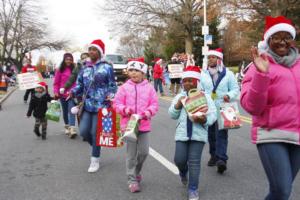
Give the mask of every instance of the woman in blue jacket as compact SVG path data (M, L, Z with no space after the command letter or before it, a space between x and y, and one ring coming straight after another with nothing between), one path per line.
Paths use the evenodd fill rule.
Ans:
M101 59L105 52L105 48L104 43L100 40L94 40L89 46L89 51L88 51L91 61L86 63L86 64L80 72L77 79L76 86L72 90L72 95L83 98L84 94L86 97L84 101L84 109L81 120L79 128L80 134L92 147L92 154L90 166L88 170L90 173L98 171L99 167L100 157L100 147L96 145L96 133L97 123L98 117L97 117L99 108L104 108L110 106L110 101L113 97L116 92L117 88L114 75L113 68L111 65Z

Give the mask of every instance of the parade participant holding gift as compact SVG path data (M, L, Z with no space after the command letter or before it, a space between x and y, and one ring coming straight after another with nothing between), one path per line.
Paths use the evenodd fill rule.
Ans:
M263 52L259 52L256 48L252 48L253 63L247 72L242 84L241 101L242 107L252 115L252 142L257 145L258 152L263 166L269 182L269 193L265 199L268 200L288 200L291 194L292 186L300 167L300 100L300 59L298 49L293 46L294 40L296 36L296 31L290 20L282 16L274 17L267 16L266 20L264 36L265 47Z
M223 49L219 48L214 50L209 50L208 55L208 70L204 70L201 76L201 83L206 93L211 94L212 98L215 102L217 109L220 109L221 104L225 102L231 102L237 100L239 93L239 87L236 79L233 73L224 66L223 61L223 55L222 50ZM218 127L218 122L222 119L217 119L219 120L209 127L209 132L208 136L209 142L209 150L211 157L208 162L208 166L213 166L217 165L218 173L223 174L227 167L227 163L228 157L227 153L228 141L228 129L224 129L220 130L221 127Z
M114 96L117 89L113 68L110 64L101 59L104 55L105 51L105 46L102 40L98 39L93 41L89 46L88 50L91 62L86 62L81 71L79 72L77 80L76 85L71 91L71 96L73 96L81 98L85 95L83 109L84 109L79 127L80 135L91 145L92 149L92 154L90 166L88 170L90 173L98 171L99 167L100 157L100 146L96 146L96 134L98 118L98 110L101 108L106 108L110 106L110 101Z
M215 105L210 96L199 90L200 86L200 69L196 66L187 66L182 75L183 91L178 94L174 99L169 109L169 113L172 118L178 120L175 137L176 143L175 157L174 159L175 163L179 170L181 180L184 185L188 184L188 196L190 200L198 200L199 197L198 192L198 185L200 173L200 165L202 152L204 145L207 141L208 133L208 127L216 121L216 110ZM197 93L200 99L190 98L191 90L198 89ZM199 106L200 110L195 110L191 107L201 102ZM191 102L191 106L187 105L191 99L195 102Z
M149 133L151 130L151 118L157 113L158 109L158 98L155 90L151 84L144 78L147 72L147 66L144 62L143 58L131 60L127 65L128 73L130 79L120 87L115 97L114 104L116 108L118 113L122 115L121 127L124 131L130 118L132 114L137 114L140 118L136 141L127 141L127 149L126 164L129 190L134 193L140 191L140 187L139 183L142 177L141 174L141 170L144 162L148 154L149 150Z

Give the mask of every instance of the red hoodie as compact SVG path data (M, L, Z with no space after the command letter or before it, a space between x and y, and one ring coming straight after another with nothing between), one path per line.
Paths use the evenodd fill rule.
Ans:
M28 64L22 67L22 73L32 72L36 71L36 67L33 66L29 64Z
M163 69L159 64L155 64L154 67L153 74L153 78L156 79L163 79Z

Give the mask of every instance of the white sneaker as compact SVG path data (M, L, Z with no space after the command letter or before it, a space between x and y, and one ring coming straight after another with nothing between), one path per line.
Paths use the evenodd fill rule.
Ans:
M76 128L75 126L70 126L69 129L69 137L72 139L76 138L77 135Z
M65 130L65 134L69 136L70 134L70 126L69 125L65 125L64 128L65 128L64 132Z
M98 157L99 158L95 157L91 157L91 162L89 167L88 172L91 173L97 172L100 166L100 158Z

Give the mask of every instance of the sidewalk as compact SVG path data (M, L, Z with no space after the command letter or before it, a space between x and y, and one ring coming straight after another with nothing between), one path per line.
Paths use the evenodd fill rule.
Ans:
M0 93L0 110L2 109L2 105L7 98L19 87L15 86L10 86L12 87L8 87L8 89L6 93Z

